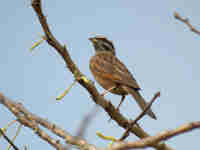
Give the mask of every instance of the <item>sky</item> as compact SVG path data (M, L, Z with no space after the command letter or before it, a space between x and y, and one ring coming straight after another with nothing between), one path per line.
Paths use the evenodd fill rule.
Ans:
M200 2L195 0L186 1L186 0L151 1L130 1L110 0L92 1L88 0L80 1L76 0L66 1L43 1L43 9L51 29L56 38L63 44L67 45L70 55L82 72L90 79L95 81L89 69L89 63L90 57L94 55L93 47L88 38L97 34L104 35L114 42L116 49L118 58L124 62L140 85L142 89L141 94L149 101L156 91L161 91L161 98L153 104L152 108L158 118L156 121L146 116L139 122L145 131L153 135L167 129L173 129L183 124L193 121L199 121L198 115L200 112L199 90L200 80L199 59L200 53L199 49L200 37L192 32L182 23L174 19L173 14L175 11L179 12L182 16L189 17L192 24L198 28L200 17L199 8ZM62 59L53 48L46 43L42 44L31 52L29 50L33 43L39 40L41 35L43 35L42 29L34 12L31 6L31 1L20 0L22 1L3 1L0 6L0 34L1 43L0 64L1 71L0 84L0 92L12 99L23 104L30 111L59 125L69 132L74 136L79 126L79 125L86 114L92 110L95 105L87 91L77 83L69 92L61 102L56 101L56 97L66 89L73 81L73 76L66 68ZM101 109L97 116L90 125L85 136L89 143L102 147L107 146L108 142L103 140L96 136L96 132L99 131L106 135L120 137L124 130L113 121L108 122L109 116ZM22 149L25 144L31 149L55 149L37 137L32 131L24 127L21 132L16 141L16 145ZM166 143L174 149L194 149L199 146L199 130L195 130L189 133L170 139ZM129 119L133 119L140 113L140 109L129 95L119 110ZM1 123L1 127L4 127L7 123L16 118L4 107L0 105ZM119 96L108 94L106 96L116 107L120 100ZM9 137L13 137L16 131L17 123L8 129L7 133ZM1 149L5 149L8 145L6 141L1 138L0 143ZM132 141L139 139L132 134L127 140ZM95 84L99 91L103 93L103 89L96 82Z

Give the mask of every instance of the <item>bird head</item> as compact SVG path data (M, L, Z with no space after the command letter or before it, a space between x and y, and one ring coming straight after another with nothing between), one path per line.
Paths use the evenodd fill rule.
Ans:
M93 37L89 38L89 39L92 43L96 52L111 52L114 56L115 54L115 49L113 44L112 41L108 40L105 36L97 36Z

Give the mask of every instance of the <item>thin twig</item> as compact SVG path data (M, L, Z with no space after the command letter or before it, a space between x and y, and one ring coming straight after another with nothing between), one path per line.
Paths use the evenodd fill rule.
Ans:
M19 134L21 130L22 126L22 124L19 124L19 125L16 132L15 136L12 138L12 139L13 144ZM12 145L10 144L7 149L7 150L11 150L10 149Z
M147 112L151 107L154 101L159 97L160 97L160 92L157 92L154 96L150 102L145 108L136 118L136 119L132 121L129 125L129 126L119 140L121 141L128 137L130 131L132 127L136 124L137 124L137 123Z
M93 108L83 119L79 126L79 129L77 131L76 136L81 137L81 138L85 136L84 135L86 131L86 130L90 124L93 119L95 118L99 111L98 107L97 106L93 107Z
M18 120L13 120L11 121L7 124L5 128L6 128L6 129L17 121Z
M19 148L11 141L13 140L11 140L5 135L4 131L2 131L1 127L0 129L0 134L2 134L4 138L15 150L19 150Z
M200 35L200 30L197 29L190 23L188 18L185 18L181 17L179 13L177 12L175 12L174 15L175 19L176 19L182 22L187 25L190 30L195 33L199 35Z
M99 106L98 108L96 104L91 111L87 114L86 114L80 124L75 136L79 137L80 138L84 138L84 136L88 127L91 123L98 113L99 111ZM70 145L66 148L69 150L72 148L72 145Z

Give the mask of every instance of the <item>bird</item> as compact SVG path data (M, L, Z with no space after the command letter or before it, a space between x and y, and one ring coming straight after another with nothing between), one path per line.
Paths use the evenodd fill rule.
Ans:
M125 65L120 61L116 55L116 51L112 41L108 40L105 36L99 35L95 35L97 36L91 37L90 36L89 40L92 44L95 51L95 55L90 58L89 68L95 79L106 91L103 95L103 97L106 92L109 92L122 96L121 99L120 103L117 108L118 109L124 100L126 95L130 94L136 101L140 108L144 111L145 108L148 104L140 93L141 88L140 87L135 79L131 73ZM147 112L147 115L156 120L157 118L156 116L150 108Z

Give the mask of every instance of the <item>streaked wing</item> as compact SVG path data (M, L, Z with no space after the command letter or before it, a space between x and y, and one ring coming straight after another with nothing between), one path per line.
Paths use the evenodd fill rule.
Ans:
M117 84L121 84L126 85L133 88L137 89L141 89L140 88L138 84L126 67L119 59L111 54L106 52L101 52L103 53L99 53L91 58L91 61L96 61L92 63L90 63L94 65L90 67L94 67L96 71L100 73L103 78L116 82Z

